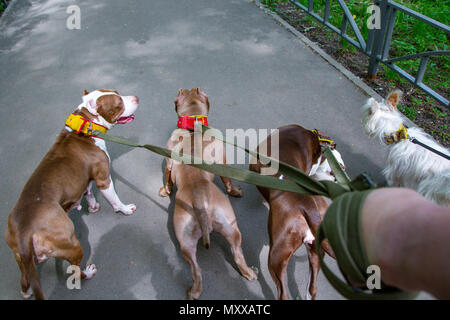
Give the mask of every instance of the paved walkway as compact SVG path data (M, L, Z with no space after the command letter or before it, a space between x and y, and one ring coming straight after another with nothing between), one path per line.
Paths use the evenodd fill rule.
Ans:
M186 1L166 0L78 1L16 0L0 22L0 127L0 145L2 182L0 229L5 230L9 211L16 201L23 186L60 131L67 116L80 103L82 89L115 88L124 95L139 95L142 103L133 123L115 128L111 133L144 143L164 145L176 123L173 100L179 88L201 87L209 94L211 102L210 124L222 130L229 128L273 128L294 122L309 128L320 128L335 138L352 176L366 170L378 181L383 181L380 174L385 152L378 144L368 140L360 128L359 109L367 98L357 87L252 3L245 0L206 0ZM82 290L67 290L65 284L67 263L49 261L38 268L45 295L51 299L183 299L191 280L188 265L182 260L172 226L173 199L159 198L157 193L162 183L163 158L143 150L135 150L108 143L116 188L124 203L135 202L139 210L131 217L114 214L108 203L97 193L102 208L96 215L88 215L86 210L70 214L85 252L85 262L95 263L100 270L93 280L82 283ZM238 274L228 246L220 236L213 235L209 251L199 246L198 259L203 271L203 299L274 299L276 290L267 268L268 239L266 223L268 214L255 187L241 184L244 191L243 199L231 199L243 237L243 250L249 264L260 268L258 281L248 282ZM1 299L18 299L20 274L12 255L3 239L0 243ZM295 254L288 268L290 295L304 297L308 278L307 252L302 248ZM67 6L78 4L81 10L81 30L66 29ZM320 273L317 299L341 299ZM334 261L327 259L328 263L337 271Z

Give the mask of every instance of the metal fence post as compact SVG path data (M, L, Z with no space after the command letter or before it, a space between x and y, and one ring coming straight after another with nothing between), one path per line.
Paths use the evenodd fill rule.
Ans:
M383 48L384 40L386 32L388 21L387 6L388 8L388 0L380 0L380 8L381 20L380 18L381 24L380 29L375 29L375 37L370 56L368 70L368 78L375 81L379 65L379 59L381 59L381 52Z
M323 18L314 12L314 0L308 0L308 7L298 2L298 0L288 0L293 4L329 28L369 57L368 72L368 79L372 81L376 79L378 70L380 63L424 91L429 95L447 107L450 107L448 99L423 82L428 62L431 57L450 56L450 50L436 50L399 57L389 58L389 54L396 20L397 12L401 12L415 19L444 32L448 35L450 34L450 27L445 24L430 18L420 13L410 9L400 4L393 0L372 0L372 4L376 4L379 10L374 11L381 16L376 18L380 23L379 28L372 28L378 26L371 21L366 21L371 27L366 41L361 34L361 29L357 26L347 5L345 0L336 0L343 11L342 23L339 27L334 25L329 22L331 11L331 0L326 0L320 4L324 6L324 13ZM421 58L419 68L415 77L397 65L394 63L396 62L408 60ZM347 35L347 30L349 23L357 39L357 42L352 35Z

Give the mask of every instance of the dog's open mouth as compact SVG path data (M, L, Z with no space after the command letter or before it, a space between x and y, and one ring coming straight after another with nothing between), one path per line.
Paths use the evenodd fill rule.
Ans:
M135 115L131 115L126 117L121 117L115 122L121 124L125 124L131 122L135 119Z

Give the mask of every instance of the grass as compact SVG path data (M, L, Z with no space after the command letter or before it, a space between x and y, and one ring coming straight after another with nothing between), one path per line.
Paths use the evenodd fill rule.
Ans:
M440 50L449 50L449 35L418 20L398 10L389 57L399 57L422 52ZM423 82L446 97L450 88L450 56L445 56L430 58ZM450 0L440 0L436 1L424 0L397 0L396 2L423 14L446 25L450 25ZM367 39L368 33L367 21L370 16L366 11L372 0L345 0L347 5L364 38ZM337 1L331 1L330 16L330 23L339 28L342 23L342 9ZM416 75L421 59L414 59L395 63L411 75ZM314 11L323 17L325 0L314 0ZM384 72L387 78L398 81L406 81L394 72L386 68ZM288 0L266 0L261 2L274 11L276 3ZM341 38L342 49L354 52L356 48L345 40ZM356 37L349 24L347 34L356 40ZM308 16L309 21L313 21L314 25L321 26L321 24L313 18ZM302 4L308 8L308 0L296 0ZM384 66L380 65L381 72Z
M0 0L0 16L1 16L6 8L7 4L9 1L10 0L6 0L6 6L4 2L5 1Z

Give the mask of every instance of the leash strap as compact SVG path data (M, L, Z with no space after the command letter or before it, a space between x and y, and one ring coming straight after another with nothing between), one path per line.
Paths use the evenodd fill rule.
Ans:
M412 138L410 141L413 143L417 144L440 156L448 160L450 160L450 156L439 151L421 142L415 138Z
M214 138L243 150L255 158L260 160L268 165L278 163L278 171L283 175L287 177L309 191L309 194L320 195L328 197L332 199L346 192L350 191L349 185L345 184L339 184L329 181L316 181L299 169L281 161L264 154L264 155L255 151L250 150L224 138L220 131L203 125L202 127L203 133ZM330 156L341 170L343 170L340 166L332 153L330 152L331 156ZM358 186L364 186L361 182ZM368 184L366 189L370 187ZM271 189L277 189L276 187Z
M339 163L333 154L329 146L327 146L323 152L338 183L342 185L348 186L349 185L351 181L349 177Z
M214 163L208 164L197 158L190 155L175 152L166 148L148 144L142 145L120 138L108 135L99 131L92 130L92 134L109 141L136 148L143 148L165 157L173 159L203 170L213 173L217 175L227 177L239 181L264 187L303 194L311 194L311 191L293 181L286 180L282 180L269 176L264 176L252 171L247 170L223 164ZM320 194L327 195L322 193Z
M155 153L212 173L239 181L263 187L302 194L327 196L333 199L333 203L328 209L316 235L316 247L319 253L320 263L325 275L330 282L341 294L350 299L412 299L415 295L397 289L379 290L375 293L368 294L353 288L335 276L327 267L323 261L320 244L327 238L335 253L337 262L343 273L360 283L365 283L364 273L368 264L363 245L359 233L361 228L360 219L363 204L366 196L372 190L360 192L348 192L352 188L366 189L373 187L363 174L353 181L349 182L347 187L328 181L315 181L300 170L276 159L258 153L237 145L214 133L219 130L208 130L206 133L222 141L236 146L257 157L279 162L279 171L290 180L282 180L269 176L265 176L252 171L218 163L208 164L192 156L175 152L165 148L147 144L141 145L121 138L110 136L97 130L90 130L90 133L106 140L136 148L144 148Z

